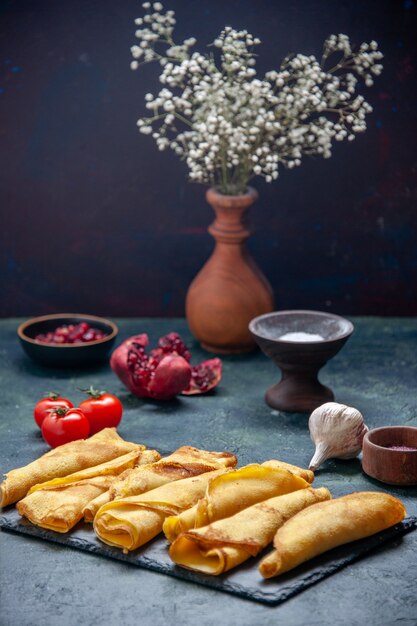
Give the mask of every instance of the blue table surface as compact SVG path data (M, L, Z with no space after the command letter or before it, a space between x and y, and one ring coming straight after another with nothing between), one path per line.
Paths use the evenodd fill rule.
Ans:
M202 626L220 623L229 626L251 624L319 625L365 624L415 626L417 622L417 532L412 532L342 570L277 607L268 607L197 585L33 538L0 532L0 626L55 625L142 624L156 626L175 623ZM31 416L34 404L48 389L56 390L78 402L84 397L78 389L93 385L117 394L124 405L124 415L118 431L123 437L162 450L171 450L184 444L215 450L229 450L238 455L240 465L275 458L306 467L314 451L307 427L308 415L272 411L263 401L264 390L279 379L277 368L260 352L223 358L224 374L216 393L198 397L183 397L163 404L141 400L129 394L107 365L81 370L46 369L32 362L23 353L15 335L19 319L0 320L0 373L2 385L2 409L0 421L0 463L2 472L24 465L48 450ZM391 424L417 426L417 318L352 318L356 330L340 353L322 369L320 380L333 389L337 401L359 408L369 428ZM417 515L417 487L396 488L374 481L362 473L360 458L349 461L329 460L316 474L315 486L328 486L334 496L357 491L384 490L402 499L409 515ZM141 332L148 332L152 344L162 335L173 330L180 333L191 348L194 363L208 357L191 336L184 319L143 319L116 319L120 329L119 340Z

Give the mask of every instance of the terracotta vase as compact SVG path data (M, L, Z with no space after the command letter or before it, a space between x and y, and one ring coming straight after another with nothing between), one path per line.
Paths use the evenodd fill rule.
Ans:
M216 242L213 253L189 287L186 300L186 316L191 331L205 349L217 353L237 353L249 351L256 346L248 327L250 320L259 315L274 310L272 288L246 249L245 241L251 235L246 224L247 210L259 196L253 188L248 188L248 193L238 196L223 195L212 189L207 190L206 199L215 211L216 219L208 229Z

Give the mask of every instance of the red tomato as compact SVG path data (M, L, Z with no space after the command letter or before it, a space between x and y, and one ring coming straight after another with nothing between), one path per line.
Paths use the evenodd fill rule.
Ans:
M66 409L64 408L58 408L57 410L50 413L43 419L41 430L44 440L53 448L78 439L84 439L88 437L89 433L89 422L81 410L77 408Z
M40 429L44 418L49 414L51 410L57 407L66 408L72 408L73 404L68 399L61 397L58 393L50 392L35 405L34 412L34 418Z
M123 409L121 402L117 397L104 391L98 391L91 387L87 390L82 390L90 396L89 398L80 403L79 407L87 418L90 425L90 434L92 435L107 427L116 427L121 421Z

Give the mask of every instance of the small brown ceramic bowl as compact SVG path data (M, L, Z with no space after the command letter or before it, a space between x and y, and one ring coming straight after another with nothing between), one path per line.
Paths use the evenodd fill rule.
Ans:
M382 482L393 485L417 485L417 427L401 426L388 426L374 429L366 433L363 442L363 454L362 467L364 472L371 477Z
M90 315L66 313L43 316L32 318L24 322L18 327L17 332L22 348L29 357L41 365L52 367L81 367L96 364L107 359L118 332L117 326L111 321L107 319ZM102 331L107 335L102 339L83 343L63 344L42 342L34 338L39 334L49 332L63 325L78 324L85 321L92 327Z

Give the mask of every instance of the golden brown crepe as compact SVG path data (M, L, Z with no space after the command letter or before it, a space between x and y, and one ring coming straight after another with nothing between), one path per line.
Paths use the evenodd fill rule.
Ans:
M26 497L17 503L16 507L20 514L26 517L35 525L59 532L67 532L82 518L85 505L91 500L109 489L116 476L137 464L141 462L141 457L151 458L151 452L157 457L159 453L155 451L145 451L137 450L102 464L73 473L68 476L55 479L34 486Z
M100 507L112 500L110 493L110 488L102 493L92 500L84 507L83 512L84 521L87 522L92 523L95 516ZM127 478L127 477L134 469L127 469L119 475L112 481L111 486L117 482L122 481ZM148 460L144 463L146 464L150 461Z
M214 575L218 575L231 569L257 554L271 542L278 528L294 515L304 508L331 497L329 492L326 488L315 489L308 487L291 493L271 498L251 506L232 516L214 522L201 528L192 529L179 536L171 545L169 552L171 559L177 564L188 569Z
M270 460L261 464L266 467L281 468L286 469L297 475L301 477L309 483L311 484L314 480L314 472L310 470L298 467L288 463L282 461L276 460Z
M37 526L62 533L68 532L82 517L82 511L86 503L100 494L108 490L114 477L107 475L103 475L72 483L66 486L58 486L44 491L40 490L29 495L17 503L16 507L20 514L28 519Z
M32 486L49 480L53 478L65 476L74 472L105 462L134 450L144 450L145 446L125 441L118 435L115 428L107 428L85 440L77 440L63 445L51 450L33 462L23 467L8 472L5 479L0 485L0 503L2 507L15 502L24 497Z
M203 450L188 446L182 446L168 456L155 463L148 465L142 465L129 474L125 480L115 482L110 489L110 499L122 498L143 493L168 483L187 478L225 467L235 467L237 460L236 456L229 452L216 452Z
M164 523L163 530L168 540L172 542L182 533L192 528L198 528L220 519L231 516L249 506L269 498L309 487L309 483L302 478L281 467L272 467L265 464L251 464L222 475L210 481L204 497L199 500L197 504L176 516L168 517Z
M112 501L100 508L94 519L94 528L99 538L107 544L121 548L126 552L136 549L150 540L162 531L163 522L167 516L176 514L191 506L204 495L207 485L210 480L224 472L230 471L226 468L213 471L169 483L142 494Z
M405 515L405 509L400 500L388 494L380 492L358 492L329 501L319 503L299 513L283 525L278 531L274 539L275 550L264 558L260 564L259 569L263 577L269 578L288 571L300 564L335 547L372 535L401 521Z
M84 508L82 514L83 512L84 521L88 523L92 523L96 514L101 507L111 501L110 493L110 489L107 490L88 502Z
M142 465L129 472L126 472L113 482L108 492L101 494L94 500L88 503L84 510L84 521L92 522L99 508L112 500L139 494L156 488L164 484L196 475L219 468L229 466L235 466L237 460L235 456L228 452L211 452L187 446L182 446L169 456L161 459L157 462Z
M153 458L157 459L161 456L155 449L146 450L136 450L101 464L86 468L63 477L54 478L48 481L34 485L29 491L28 495L37 490L57 487L101 475L111 475L118 478L122 475L128 475L130 471L137 466L140 466L142 463L147 464Z

